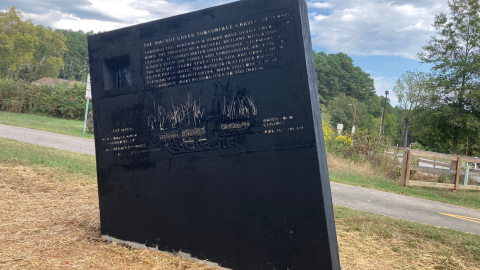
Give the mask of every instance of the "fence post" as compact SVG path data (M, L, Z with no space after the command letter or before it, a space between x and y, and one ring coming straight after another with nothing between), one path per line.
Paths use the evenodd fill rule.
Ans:
M408 154L409 150L407 149L405 149L403 153L401 170L401 174L400 181L402 186L406 186L408 185L407 176L406 178L407 168Z
M398 165L398 157L399 149L398 145L397 145L394 151L394 166Z
M405 186L407 186L409 185L410 175L411 166L412 156L412 152L414 152L410 149L408 149L408 152L406 160L406 164L405 179ZM405 154L404 155L405 157Z
M433 162L433 167L436 168L436 158L434 158L433 160L434 164Z
M457 158L456 170L455 177L454 193L458 188L459 186L460 171L461 167L461 159L459 155Z
M404 157L402 158L401 173L400 180L400 184L403 186L405 186L405 180L406 164L406 160L405 156L406 154L406 150L404 150Z

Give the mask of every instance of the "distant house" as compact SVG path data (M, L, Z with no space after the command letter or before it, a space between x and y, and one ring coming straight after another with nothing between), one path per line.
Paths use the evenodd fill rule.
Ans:
M53 84L68 82L72 87L76 82L81 83L77 81L71 81L62 79L54 78L43 78L38 80L33 82L33 83L47 85L55 85Z

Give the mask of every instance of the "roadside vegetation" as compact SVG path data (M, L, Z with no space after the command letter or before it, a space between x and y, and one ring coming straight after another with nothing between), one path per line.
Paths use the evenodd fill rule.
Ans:
M385 169L376 167L370 163L365 162L361 163L356 162L330 154L328 158L330 181L345 184L368 188L399 194L421 198L456 205L473 208L480 209L480 192L471 190L463 190L455 192L443 189L436 188L409 186L401 186L398 179L399 171L388 171L390 177L386 175ZM450 178L445 177L446 182Z
M134 269L154 269L211 270L216 269L203 264L186 260L168 254L116 244L102 240L100 234L98 195L95 171L95 157L7 140L0 139L0 208L2 212L0 216L0 245L4 252L0 252L0 268L28 268L51 269L70 267L105 269L129 268ZM364 212L344 207L334 207L342 269L480 269L480 236L454 231Z
M85 136L83 133L83 121L85 113L86 102L85 95L86 84L82 83L76 83L72 86L67 83L57 83L51 86L32 84L24 81L4 80L0 79L0 124L10 125L40 130L93 139L93 135L86 129ZM89 106L89 111L92 111L92 106Z
M85 113L86 101L85 96L86 84L82 83L76 83L72 86L67 83L57 83L53 85L42 85L32 84L25 81L3 80L0 77L0 110L15 113L40 113L65 119L82 119Z
M416 197L441 202L462 206L480 209L480 192L471 190L462 190L455 193L449 190L427 187L401 186L399 181L400 175L400 168L395 167L392 156L391 158L384 153L390 149L387 140L372 133L360 132L356 134L338 135L330 128L324 124L323 129L325 142L327 153L330 181L373 189ZM412 179L417 180L425 180L439 182L449 182L449 178L444 175L432 175L416 173L412 173ZM416 148L422 148L417 143Z

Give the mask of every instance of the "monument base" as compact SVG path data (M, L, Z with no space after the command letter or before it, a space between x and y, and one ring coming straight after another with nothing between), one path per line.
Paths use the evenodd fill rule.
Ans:
M101 235L102 239L112 242L120 244L125 244L135 248L146 249L166 253L172 256L177 256L183 259L192 261L197 263L201 263L205 264L210 267L215 267L221 270L233 270L233 269L221 267L218 263L202 260L196 258L191 256L191 254L180 251L178 252L171 252L160 250L157 248L147 247L146 245L134 242L126 241L122 240L106 235Z

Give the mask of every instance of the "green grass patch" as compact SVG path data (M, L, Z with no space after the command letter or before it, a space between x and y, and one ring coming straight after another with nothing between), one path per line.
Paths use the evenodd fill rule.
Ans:
M22 165L37 165L51 167L59 169L65 172L77 173L82 175L94 177L96 176L96 167L95 156L70 152L68 151L51 148L29 144L6 139L0 138L0 163L14 163Z
M340 206L334 206L335 218L337 220L340 230L353 231L360 231L364 237L376 236L385 239L401 239L401 241L392 241L391 248L392 252L402 252L407 249L421 249L425 241L431 240L440 244L439 247L445 247L437 250L437 255L445 257L450 257L451 253L468 255L479 267L480 255L480 235L471 234L452 230L389 217L373 213L362 211Z
M73 136L86 138L93 139L95 135L91 134L87 128L84 136L83 134L83 128L84 122L76 120L68 120L56 117L48 116L40 114L36 114L24 113L23 114L0 111L0 124L16 126L51 132Z
M384 176L365 174L333 168L329 168L330 180L334 182L352 185L389 192L411 196L456 205L480 209L480 194L478 191L462 190L455 192L447 190L436 188L409 186L407 187L399 186L397 182Z

